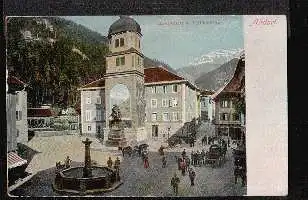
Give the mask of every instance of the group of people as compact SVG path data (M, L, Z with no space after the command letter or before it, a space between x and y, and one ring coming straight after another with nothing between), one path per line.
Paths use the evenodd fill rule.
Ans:
M113 165L113 162L110 156L109 159L107 161L107 165L109 168L113 168L111 167L113 166L116 172L116 179L119 180L120 180L120 174L119 176L120 166L120 161L119 157L117 157Z
M69 156L68 155L64 161L64 164L61 164L61 161L57 162L56 163L56 168L59 169L64 167L65 169L70 168L72 160L71 160Z
M192 165L195 165L193 166L204 164L205 160L206 152L203 148L201 152L198 149L196 152L192 151L191 153L191 157Z
M189 159L186 154L186 150L184 149L181 155L182 157L178 159L178 169L181 170L183 176L187 175L186 174L186 171L188 171L189 177L191 183L191 187L192 186L196 185L194 183L196 175L196 173L192 166L190 166L190 162ZM178 177L176 173L174 173L174 175L171 180L171 185L173 188L173 190L176 195L178 194L178 186L180 182L180 178Z

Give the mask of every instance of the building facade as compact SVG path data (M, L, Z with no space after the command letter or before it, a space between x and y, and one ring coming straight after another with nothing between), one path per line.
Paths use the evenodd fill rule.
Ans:
M243 122L241 113L236 110L236 105L239 98L243 95L245 84L245 60L243 54L239 60L239 61L233 76L231 80L223 87L219 89L216 93L212 95L212 98L215 102L215 118L214 122L216 127L216 135L223 136L227 136L234 140L240 140L243 136Z
M79 89L81 92L81 122L82 126L81 131L83 135L87 135L91 136L97 135L104 134L104 129L106 128L106 124L105 101L105 81L104 79L100 79L98 80L93 82L86 85Z
M147 137L158 140L167 140L170 136L174 134L183 126L185 122L189 122L196 118L200 117L199 108L199 89L183 78L168 71L161 67L145 68L145 78L146 110L145 114L146 118L146 125Z
M214 93L213 91L201 91L200 98L200 112L201 120L203 121L207 121L212 122L215 116L215 101L212 100L211 97Z

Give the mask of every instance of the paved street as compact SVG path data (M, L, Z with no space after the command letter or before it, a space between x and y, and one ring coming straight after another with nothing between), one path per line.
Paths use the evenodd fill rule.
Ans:
M122 160L121 167L121 177L124 183L118 188L112 192L100 194L95 194L98 196L174 196L170 183L171 178L175 172L180 178L179 192L178 196L241 196L246 194L246 188L241 186L240 182L236 185L234 184L233 169L233 161L230 148L227 153L225 162L221 167L213 168L210 166L195 167L196 175L195 186L190 186L190 181L188 175L184 176L177 169L177 164L175 161L175 155L180 155L180 151L174 152L170 149L167 153L167 159L168 163L166 168L162 168L161 156L159 156L157 151L152 151L149 156L150 168L146 169L143 166L142 160L138 156L130 158L131 157L126 157ZM51 186L55 176L55 167L54 167L38 172L33 178L33 179L11 193L14 195L31 196L58 196L60 195L54 192ZM78 162L73 162L72 166L80 166L84 163ZM118 151L113 150L107 153L110 155L111 153L119 155ZM188 155L190 150L186 148ZM106 154L106 152L101 152L101 154ZM94 153L99 155L99 152Z

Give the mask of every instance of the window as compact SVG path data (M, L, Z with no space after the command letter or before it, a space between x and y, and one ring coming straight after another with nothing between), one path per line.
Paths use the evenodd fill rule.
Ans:
M151 106L152 108L156 108L157 106L157 99L152 99L151 102Z
M121 63L120 61L121 65L125 65L125 56L121 57L120 58Z
M229 114L227 113L221 113L220 116L220 120L224 120L225 121L229 120Z
M172 107L173 103L171 98L169 101L169 107Z
M87 97L86 102L86 104L91 104L91 97Z
M152 89L152 93L156 93L157 91L156 86L153 86Z
M168 113L163 113L163 121L168 121L169 119Z
M239 114L235 113L233 113L233 121L239 121L240 119L240 118Z
M118 56L116 59L116 66L120 66L120 58Z
M132 55L132 67L134 67L135 61L135 57L136 56Z
M91 125L88 125L88 131L91 131Z
M121 47L124 46L124 38L120 38L120 45Z
M167 86L163 86L163 93L167 93Z
M230 105L228 100L223 100L221 101L220 102L220 106L223 108L229 108Z
M91 119L91 111L87 110L86 111L86 121L90 121Z
M22 111L16 111L16 120L18 121L22 120Z
M179 113L177 112L173 112L173 121L178 121L179 119Z
M173 85L172 87L172 91L176 93L178 90L177 85Z
M96 100L96 102L97 104L101 104L101 97L97 97Z
M137 64L139 67L140 63L140 58L141 57L137 56Z
M123 57L117 57L116 60L116 66L125 65L125 56L121 56Z
M102 114L100 110L96 110L96 121L101 121L102 119Z
M158 137L158 125L152 125L152 137Z
M176 107L178 104L178 103L177 99L173 98L172 99L172 107Z
M115 48L119 47L119 39L116 39L115 42Z
M157 113L152 113L152 121L157 121Z
M16 128L16 133L18 138L19 137L19 133L20 133L18 128L17 130Z
M138 40L138 46L140 49L140 40Z
M168 100L166 99L162 99L162 107L168 107Z

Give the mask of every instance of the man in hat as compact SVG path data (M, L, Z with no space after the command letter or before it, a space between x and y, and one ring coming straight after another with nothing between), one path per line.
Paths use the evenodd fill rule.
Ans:
M194 186L194 182L196 174L195 173L195 172L192 167L189 169L189 177L191 181L191 186Z
M112 168L113 162L111 158L110 156L107 162L107 166L110 168Z
M178 178L176 173L174 173L174 175L171 180L171 186L173 187L173 191L174 191L177 196L178 194L178 186L180 182L179 176Z

